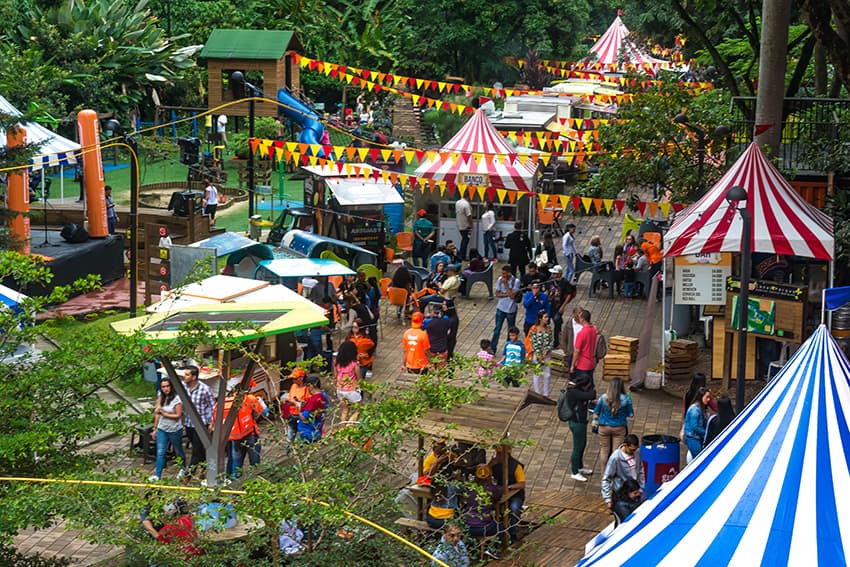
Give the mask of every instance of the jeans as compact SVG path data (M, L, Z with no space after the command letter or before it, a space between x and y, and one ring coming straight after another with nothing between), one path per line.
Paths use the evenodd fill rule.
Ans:
M508 328L515 326L516 320L517 312L509 313L504 312L496 308L495 322L495 326L491 343L492 352L497 353L497 348L503 325L506 319L508 323Z
M230 455L228 475L231 478L238 478L244 465L245 456L247 455L251 466L259 465L261 446L258 434L250 434L240 440L234 440L229 443L230 447Z
M107 218L108 230L108 234L113 235L116 233L116 222L115 217L109 217Z
M634 282L624 282L623 287L623 293L625 297L630 298L634 296L635 292L634 288L635 286Z
M497 258L497 248L494 236L494 232L492 231L486 231L483 233L484 245L484 250L483 255L487 258Z
M460 230L461 240L459 251L459 256L462 261L467 258L467 252L470 236L471 229L464 230Z
M173 446L176 455L185 465L185 452L182 443L183 432L182 428L174 432L168 432L158 429L156 433L156 458L155 473L157 477L160 477L165 465L167 448L169 443Z
M492 537L504 532L504 526L500 523L493 522L484 526L467 527L467 531L471 536L478 537Z
M194 467L201 463L206 461L206 450L197 432L197 429L193 427L187 427L186 430L187 436L191 444L192 450L191 458L189 462L189 467Z
M573 447L571 455L571 470L572 474L578 474L580 469L584 468L583 455L587 442L587 423L581 423L573 421L569 421L569 425L573 441Z
M418 244L417 241L414 241L412 258L414 266L421 266L429 268L428 259L430 251L430 246L425 243ZM421 265L419 262L421 259Z
M565 257L565 269L564 278L568 281L572 281L575 273L575 254L571 254Z
M509 521L509 533L512 540L516 540L517 531L517 527L520 521L524 502L524 496L515 495L509 499L508 506L510 510Z
M553 311L553 316L551 317L553 325L553 344L555 349L561 348L560 342L560 334L562 329L563 321L563 316L558 309L553 307L550 311Z

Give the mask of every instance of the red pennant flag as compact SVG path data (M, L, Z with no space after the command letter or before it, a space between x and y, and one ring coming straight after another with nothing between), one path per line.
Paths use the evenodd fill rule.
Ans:
M644 215L646 207L646 202L642 201L638 201L637 203L637 207L640 214L642 216Z
M493 202L495 198L495 189L492 187L488 187L486 191L488 201Z
M618 213L618 214L622 214L622 211L625 205L625 200L614 200L614 205Z
M378 161L378 160L380 156L380 150L373 148L374 149L370 149L369 153L373 160L374 161Z
M674 212L678 213L679 212L686 207L685 206L685 205L681 203L671 203L672 209L673 207Z
M571 198L573 209L577 212L581 210L581 198L577 196L575 196Z

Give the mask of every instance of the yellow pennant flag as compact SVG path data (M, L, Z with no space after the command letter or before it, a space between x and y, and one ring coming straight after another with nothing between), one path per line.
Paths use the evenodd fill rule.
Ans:
M275 147L276 158L279 162L283 160L284 152L283 148L277 147L276 149Z
M416 152L413 150L407 150L403 151L406 162L409 164L413 163L414 160L416 156Z
M285 145L285 149L290 152L294 152L298 150L297 149L298 144L295 142L286 142Z
M346 163L344 166L344 170L345 176L350 177L352 174L352 167L350 164Z
M593 199L589 197L582 197L581 200L583 208L586 213L589 213L591 208Z
M381 152L382 159L386 162L389 162L390 158L393 154L393 150L389 149L382 149Z
M439 187L439 191L441 196L444 196L446 191L446 184L440 184Z
M604 209L606 213L610 213L611 210L613 206L614 200L612 199L603 199L603 203Z
M544 165L544 166L548 166L551 156L552 155L547 153L545 154L541 154L540 159Z
M543 208L547 207L549 198L549 195L547 194L542 193L538 193L538 197L540 201L540 207Z
M416 81L416 86L421 89L424 83L424 79L417 78Z
M367 157L369 152L369 148L357 148L357 150L358 156L360 161L365 161Z
M569 196L563 195L559 197L562 211L566 212L567 209L569 204L570 200Z
M662 214L665 218L669 216L669 212L672 205L668 202L661 202L659 204Z
M508 192L504 189L496 189L496 193L498 200L500 204L503 204L506 196Z
M310 165L313 166L317 165L318 156L310 156L308 157Z
M477 192L480 200L483 201L485 200L486 187L482 186L477 187Z

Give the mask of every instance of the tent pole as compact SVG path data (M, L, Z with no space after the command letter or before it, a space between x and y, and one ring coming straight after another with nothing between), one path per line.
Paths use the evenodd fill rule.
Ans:
M826 312L825 297L825 288L822 292L822 309L821 324L826 323L829 330L831 331L832 325L832 311ZM828 288L832 288L834 285L834 258L829 261L829 283Z

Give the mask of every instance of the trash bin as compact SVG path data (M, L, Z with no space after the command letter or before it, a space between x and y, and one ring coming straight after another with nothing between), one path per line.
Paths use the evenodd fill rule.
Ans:
M261 227L262 215L252 215L249 220L249 235L251 239L259 241L261 236L262 226Z
M680 439L674 436L657 434L643 436L641 447L641 457L643 464L646 481L644 491L645 497L649 498L655 493L662 483L669 481L680 471Z

